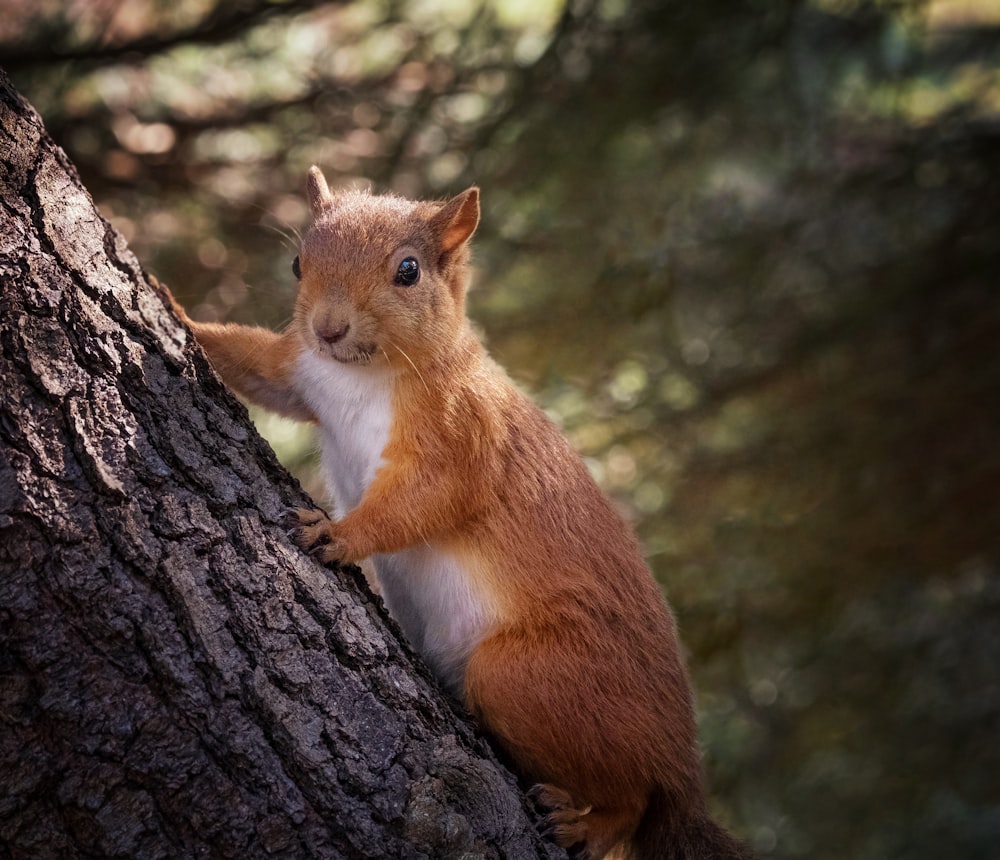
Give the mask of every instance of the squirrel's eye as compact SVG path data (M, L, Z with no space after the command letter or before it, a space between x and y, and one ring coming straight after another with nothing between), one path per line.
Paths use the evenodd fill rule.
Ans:
M420 275L419 263L415 257L406 257L400 264L394 279L394 284L402 286L413 286L418 282Z
M296 256L292 262L292 270L294 275L297 279L301 279L301 273L299 256Z

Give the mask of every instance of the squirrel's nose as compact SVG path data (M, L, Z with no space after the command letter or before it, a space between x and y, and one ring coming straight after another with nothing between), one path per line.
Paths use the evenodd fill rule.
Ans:
M342 340L347 334L350 328L350 324L346 322L339 325L336 323L324 323L316 327L316 335L322 341L332 345Z

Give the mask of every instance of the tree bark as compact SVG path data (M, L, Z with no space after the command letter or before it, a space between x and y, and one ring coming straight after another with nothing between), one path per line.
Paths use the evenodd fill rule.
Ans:
M415 659L355 571L322 568L287 541L281 522L285 508L309 503L249 423L245 409L229 395L113 228L100 216L65 155L46 135L37 116L0 71L0 727L0 858L349 857L558 857L564 853L540 839L516 782Z

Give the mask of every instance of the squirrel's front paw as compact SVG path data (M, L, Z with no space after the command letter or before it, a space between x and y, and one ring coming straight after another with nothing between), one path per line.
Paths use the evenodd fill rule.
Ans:
M289 537L302 549L324 563L344 562L347 558L348 549L345 541L339 536L336 524L323 512L315 509L297 508L286 512L286 524L289 528Z

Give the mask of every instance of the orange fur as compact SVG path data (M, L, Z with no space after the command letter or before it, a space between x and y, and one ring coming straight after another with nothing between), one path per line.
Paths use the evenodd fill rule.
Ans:
M314 511L298 511L297 541L327 561L352 561L426 545L460 570L470 586L462 596L472 632L447 665L458 665L455 687L471 710L502 744L548 808L551 831L563 845L583 843L586 857L599 858L616 846L626 850L637 831L660 834L642 856L685 856L669 850L669 830L699 829L706 820L691 698L672 619L629 531L557 428L487 356L464 315L469 240L479 220L478 191L473 188L443 204L417 203L393 197L331 193L316 167L308 179L314 222L300 252L301 281L293 325L281 335L250 327L189 323L224 379L245 396L292 417L323 421L323 403L297 383L296 368L303 355L318 356L333 375L342 365L379 369L391 377L391 420L381 458L359 501L336 522ZM422 264L421 282L412 287L393 282L401 260L411 257ZM653 807L671 827L650 822Z

